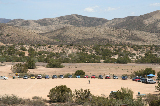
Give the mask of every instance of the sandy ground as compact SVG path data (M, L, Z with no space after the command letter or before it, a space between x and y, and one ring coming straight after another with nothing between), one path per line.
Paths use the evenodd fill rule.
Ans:
M78 78L69 78L59 79L61 78L53 79L21 79L15 78L17 79L12 79L13 74L14 75L10 69L11 69L12 64L6 63L6 66L0 66L0 74L9 77L9 79L7 80L0 80L0 86L1 84L0 91L0 95L9 94L14 94L20 97L28 98L32 98L34 96L39 96L43 98L48 99L47 95L49 94L50 89L56 86L63 85L65 85L70 88L71 88L73 92L75 89L90 89L90 90L92 94L101 96L101 94L108 96L111 91L113 91L120 90L122 86L123 87L133 90L134 94L134 99L138 93L139 92L142 94L146 94L150 93L155 94L160 93L155 90L155 87L158 84L144 84L140 82L135 82L130 79L126 80L121 80L120 76L123 74L130 74L134 71L137 71L141 69L150 68L151 68L157 71L156 72L160 71L160 67L159 65L145 64L113 64L97 63L99 64L93 63L80 63L82 64L76 63L68 63L62 64L66 67L62 68L46 68L42 66L37 66L37 69L28 70L31 71L28 73L45 74L43 73L50 75L50 76L54 74L58 75L62 74L71 73L71 74L80 69L85 70L86 74L90 75L94 74L98 76L99 74L104 75L108 75L108 74L112 76L112 74L119 76L119 79L95 79L87 78L89 79L82 78L76 79ZM92 81L89 85L88 80Z

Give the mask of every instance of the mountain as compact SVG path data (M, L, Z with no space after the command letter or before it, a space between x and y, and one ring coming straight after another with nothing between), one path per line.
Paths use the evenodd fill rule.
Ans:
M138 16L131 16L124 18L114 19L110 21L106 22L104 26L113 27L114 27L118 29L123 28L123 29L132 30L136 30L149 32L154 33L159 33L160 31L160 10L159 10L146 14Z
M11 26L5 24L1 24L0 22L0 42L6 44L16 44L20 43L29 44L46 44L46 42L50 43L54 41L53 40L46 37L38 34L31 30L27 30L23 28L19 27Z
M24 28L34 30L39 33L43 33L52 31L68 26L86 27L90 27L102 25L108 21L107 19L99 18L90 17L78 15L76 14L71 14L73 15L68 15L55 18L48 18L37 20L28 20L16 19L9 22L7 24L16 26L20 26Z
M80 44L84 45L91 44L104 44L109 43L114 44L118 43L119 44L132 44L147 45L152 44L159 45L160 43L160 11L158 10L153 12L146 14L138 16L130 16L123 18L118 18L111 20L100 18L91 17L83 16L75 14L63 16L55 18L48 18L37 20L28 20L18 19L12 20L6 24L1 24L0 29L0 41L3 43L20 43L22 42L26 44L34 43L45 44Z
M7 23L12 20L10 19L0 18L0 23Z

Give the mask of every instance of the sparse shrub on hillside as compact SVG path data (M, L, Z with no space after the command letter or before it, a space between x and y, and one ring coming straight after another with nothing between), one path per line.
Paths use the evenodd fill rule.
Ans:
M19 63L17 64L12 67L11 68L12 72L15 73L27 73L28 72L28 68L26 64L23 64Z
M28 51L27 50L23 45L22 47L21 45L20 50L24 51Z
M63 103L72 101L72 90L65 85L59 85L61 86L56 86L56 87L51 89L48 96L50 100L50 102L63 102Z
M77 70L75 73L75 75L85 75L85 72L82 70Z

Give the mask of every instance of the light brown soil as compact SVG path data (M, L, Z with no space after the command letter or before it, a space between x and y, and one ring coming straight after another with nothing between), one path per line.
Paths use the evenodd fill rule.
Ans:
M92 94L101 96L101 94L103 94L107 96L109 96L110 92L113 91L120 90L122 86L123 87L131 89L134 93L135 98L139 91L142 94L146 94L150 93L155 94L160 92L156 92L155 87L158 84L144 84L140 82L135 82L130 79L126 80L121 80L120 76L123 74L131 74L131 72L141 70L139 69L151 68L155 70L156 70L156 72L160 71L160 67L159 65L145 64L118 64L92 63L67 63L63 64L66 67L62 68L46 68L42 66L37 66L37 69L29 69L30 73L43 74L53 75L54 74L58 75L62 74L71 73L71 74L80 69L83 70L90 76L94 74L98 76L99 74L103 75L107 75L109 74L112 78L112 74L119 76L119 79L95 79L87 78L89 79L82 78L76 79L78 78L69 78L59 79L61 78L53 79L21 79L15 78L17 79L12 79L12 75L13 75L10 69L12 65L6 64L6 66L0 66L0 74L9 77L9 79L7 80L0 80L1 87L0 89L0 93L1 95L8 94L14 94L20 97L28 98L32 98L34 96L40 96L40 97L48 99L47 96L51 88L61 85L65 85L70 88L71 88L73 92L75 89L90 89L90 90ZM89 80L91 81L90 85L88 81Z

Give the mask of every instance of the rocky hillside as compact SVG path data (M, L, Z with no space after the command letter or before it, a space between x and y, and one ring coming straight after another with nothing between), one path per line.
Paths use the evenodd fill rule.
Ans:
M105 23L105 26L119 28L117 29L121 28L129 30L137 30L149 32L154 33L159 33L160 31L160 10L159 10L146 14L138 16L131 16L124 18L114 19Z
M139 45L143 44L148 45L152 44L159 45L160 43L160 12L159 10L144 15L138 16L131 16L124 18L119 18L111 20L100 18L88 17L74 14L70 15L63 16L55 18L48 18L37 20L30 20L16 19L11 21L6 24L8 25L1 25L0 32L0 41L3 43L20 43L22 42L26 44L34 43L47 44L72 44L70 43L77 44L103 44L110 43L114 44L116 43L121 44L119 43L126 44L139 44Z
M71 14L73 15L68 15L55 18L48 18L37 20L27 20L17 19L13 20L8 23L9 25L20 26L24 28L31 29L29 30L34 30L39 33L43 33L52 31L68 26L86 27L92 27L102 25L109 20L106 19L98 18L82 16L81 15Z
M29 30L27 30L23 28L12 26L11 26L4 24L0 24L0 42L4 43L5 44L15 44L19 43L30 44L45 44L46 42L50 43L54 41L53 40L48 38L44 36L42 36L38 34L33 31Z

